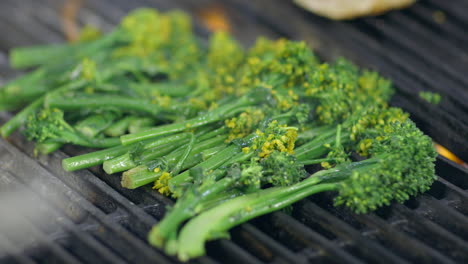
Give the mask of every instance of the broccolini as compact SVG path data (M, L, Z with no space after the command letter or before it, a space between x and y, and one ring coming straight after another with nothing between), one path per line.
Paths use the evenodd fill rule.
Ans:
M153 9L140 9L132 12L110 33L103 35L85 32L79 43L14 49L11 55L12 65L18 69L36 67L34 71L8 83L0 91L0 109L20 111L0 128L3 137L7 137L20 127L27 138L36 142L36 151L45 154L52 152L67 144L104 149L62 160L63 169L71 171L102 165L107 174L121 173L122 187L133 189L149 184L159 193L178 200L149 234L148 239L151 244L185 260L203 255L205 241L228 236L229 229L257 216L281 209L307 196L326 191L336 191L335 205L347 207L357 213L365 213L394 202L402 202L428 189L434 179L434 151L431 140L421 132L402 110L387 105L394 92L391 82L374 72L360 69L343 58L330 63L322 63L304 42L260 39L247 50L226 32L214 33L205 45L193 33L189 17L180 11L161 13Z

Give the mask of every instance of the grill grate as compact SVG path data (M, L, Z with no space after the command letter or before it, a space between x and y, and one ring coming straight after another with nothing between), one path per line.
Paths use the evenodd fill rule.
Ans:
M331 22L300 10L286 1L246 0L203 0L196 3L186 0L160 0L116 1L88 1L80 13L80 23L95 23L109 30L128 11L138 6L154 6L164 10L175 7L194 13L202 5L223 2L235 26L233 31L243 43L250 44L259 34L274 37L282 36L306 40L312 44L323 58L330 59L344 54L361 64L376 68L393 79L400 90L393 103L410 111L417 124L439 142L455 151L466 160L467 154L466 146L468 112L466 87L468 79L461 70L468 65L466 45L468 41L464 28L468 23L464 18L468 5L459 0L448 3L441 0L420 1L415 7L376 18L368 18L352 22ZM407 263L412 262L435 263L468 263L468 170L440 156L435 165L439 178L427 193L404 204L387 207L367 215L356 215L342 209L333 208L331 194L321 194L297 203L291 215L280 212L261 217L234 229L231 233L232 239L208 243L208 256L194 261L200 263L306 263L310 262L339 263ZM32 195L31 200L46 213L53 229L36 223L26 214L20 219L26 223L32 247L22 252L9 232L0 232L0 263L173 263L177 260L166 256L146 243L146 235L152 225L162 218L165 208L173 202L147 188L129 190L121 188L119 177L107 175L97 168L73 173L63 172L60 159L79 153L77 149L69 148L46 157L32 158L32 145L16 133L9 142L0 139L0 191L12 188L26 188ZM57 12L63 0L33 1L3 0L0 10L0 31L4 37L0 42L0 82L18 74L5 66L7 50L14 46L62 41L60 22ZM444 95L444 100L438 109L416 98L414 94L423 89L438 91ZM437 9L446 12L447 21L441 24L434 22L432 15ZM197 31L203 36L207 32L198 25ZM9 118L9 114L1 114L1 123Z

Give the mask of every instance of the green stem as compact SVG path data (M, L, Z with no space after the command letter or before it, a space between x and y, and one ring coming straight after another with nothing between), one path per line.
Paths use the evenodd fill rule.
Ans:
M203 202L209 201L214 196L224 191L233 184L233 178L223 178L201 191L199 194L192 190L187 191L176 203L172 209L167 213L158 225L154 226L150 232L148 238L151 245L161 248L172 235L177 233L180 226L184 221L192 217L196 214L195 209L197 207Z
M122 187L129 189L135 189L139 187L150 183L153 182L159 178L162 173L163 172L158 172L158 173L148 170L148 167L144 165L140 165L123 173L121 183Z
M218 155L216 155L207 160L198 164L193 168L201 168L205 171L213 170L219 167L229 160L234 156L241 152L238 146L235 145L231 145L218 153ZM185 171L169 180L169 187L172 193L176 196L180 196L180 192L179 188L192 180L189 171Z
M76 129L86 136L92 138L96 137L96 136L112 124L112 123L116 117L116 113L104 113L102 114L98 114L92 115L80 121L75 125L75 129Z
M82 144L81 146L93 148L108 148L118 146L120 145L120 141L119 138L97 138L99 139L93 138L88 138L88 144Z
M108 174L112 174L124 171L129 170L137 166L154 159L159 158L170 153L179 147L179 146L188 142L188 140L182 140L180 145L178 144L166 144L157 148L148 150L143 153L137 160L128 152L123 155L114 158L110 160L104 161L103 166L104 171Z
M251 104L255 102L255 100L251 100L244 98L239 99L234 102L226 104L210 112L204 114L200 116L182 122L164 125L138 133L121 136L121 140L123 145L127 145L136 142L157 136L170 134L178 132L183 131L189 128L194 128L219 121L237 113L241 111L246 107Z
M224 144L220 145L207 149L201 153L201 156L202 160L206 160L212 157L225 148L227 147L225 146L227 145Z
M27 118L43 105L46 96L41 96L34 101L18 113L8 121L0 128L0 132L1 136L5 138L9 136L22 125L26 122ZM60 87L49 93L50 94L54 94L59 93L64 91L77 89L85 85L86 81L78 81L76 82L69 83Z
M136 159L135 154L131 154L128 152L120 156L108 160L103 162L103 167L107 174L111 174L127 170L156 158L160 157L167 154L171 152L176 148L188 142L191 133L182 133L179 134L161 138L149 140L145 142L136 143L131 149L135 150L141 148L142 153Z
M104 130L104 134L113 137L119 137L127 132L130 124L133 120L137 119L138 117L133 116L129 116L121 119L116 122L115 122L106 129Z
M298 161L309 160L313 160L324 156L329 152L329 148L325 146L326 144L333 145L344 143L347 144L350 140L349 136L349 132L344 132L339 129L335 128L331 130L302 145L298 147L294 150L296 157Z
M134 147L134 145L130 145L126 146L118 146L98 151L85 154L78 156L67 158L62 161L62 167L67 171L73 171L87 168L101 164L105 161L116 157L121 155L125 153Z
M171 172L171 174L175 175L179 173L188 157L191 153L193 149L195 142L195 137L192 132L191 135L190 141L187 146L185 150L181 156L177 163L174 167Z
M41 96L41 97L37 99L22 110L5 123L0 129L0 132L3 138L5 138L9 136L23 124L24 124L27 118L31 115L38 109L41 107L44 101L44 96Z
M112 44L116 34L112 33L102 37L92 42L72 44L39 45L37 46L13 49L10 55L10 61L12 66L17 69L22 69L35 66L54 63L67 60L75 60L81 57L88 56L111 44Z
M297 161L301 164L306 166L307 165L319 164L319 163L323 162L327 162L334 161L334 158L324 158L322 159L317 159L303 160Z
M133 189L157 180L160 176L162 172L154 172L149 169L146 165L136 167L141 169L144 166L148 172L143 174L138 169L138 173L133 173L133 169L123 173L122 179L122 183L125 183L124 187L130 186ZM210 148L219 144L225 140L225 137L219 136L213 138L202 141L195 144L190 154L182 165L183 170L190 168L193 166L197 167L203 163L198 163L197 155L206 149ZM165 157L168 169L176 167L178 162L182 159L187 148L183 146L177 149L177 150L170 153ZM189 174L188 170L176 176L175 179L181 175ZM138 179L138 177L142 177L145 179Z
M65 159L61 162L64 169L68 171L72 171L86 168L101 164L107 160L115 158L124 154L130 150L136 148L137 144L122 146L117 146L109 149L93 152L78 156ZM185 138L190 134L186 133L187 134L179 134L164 138L159 138L150 140L140 143L143 147L143 149L148 149L157 147L168 143L177 142Z
M160 112L160 108L155 104L147 100L136 98L131 98L113 95L99 95L95 94L91 96L74 96L70 98L62 97L48 96L46 100L46 104L48 107L57 108L67 111L75 111L83 109L101 109L104 107L108 107L121 109L123 112L134 111L149 114L156 117Z
M155 124L155 120L153 118L145 117L139 117L141 118L137 118L131 121L128 127L129 134L130 133L136 133L142 131L144 131L150 128Z
M37 143L35 146L35 147L34 151L42 154L49 154L59 149L63 144L54 142L45 142L41 143Z
M303 198L316 193L338 189L338 184L325 184L327 183L304 188L295 186L270 188L257 192L237 197L224 203L210 209L197 216L191 220L182 228L178 241L178 256L180 260L185 261L189 259L205 255L205 250L204 246L206 241L212 239L216 238L224 234L231 228L255 217L281 209Z
M8 83L2 87L0 87L0 110L14 110L22 106L30 103L36 99L44 94L50 88L50 84L45 84L44 79L45 71L42 69L38 69L33 72L25 75Z

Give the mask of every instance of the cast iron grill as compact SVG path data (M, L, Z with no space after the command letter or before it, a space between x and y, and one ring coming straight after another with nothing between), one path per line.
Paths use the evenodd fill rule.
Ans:
M462 72L468 65L468 37L466 33L468 5L461 0L446 2L441 0L421 1L410 9L391 13L382 17L361 19L353 22L331 22L302 11L287 1L239 0L172 1L168 0L104 0L100 1L87 1L80 11L79 23L93 23L110 30L128 10L141 6L151 6L161 9L180 8L193 13L199 8L215 3L222 3L233 24L234 33L243 43L250 44L258 34L273 37L283 36L309 41L323 58L330 59L344 55L367 67L373 67L393 79L399 91L392 104L405 108L421 128L437 141L467 160L468 107L467 78ZM466 169L440 156L436 164L438 179L427 193L411 200L403 205L393 205L367 215L356 215L344 209L332 207L332 194L315 195L296 204L291 215L280 212L261 217L234 229L231 233L232 239L208 243L208 256L194 261L201 263L321 263L468 263L468 173ZM165 207L173 202L148 188L129 190L120 188L120 177L107 175L97 168L73 173L64 172L60 163L62 158L80 153L75 148L67 148L50 156L32 157L32 145L16 133L9 142L0 139L0 191L23 188L32 194L30 203L35 203L48 217L54 228L37 224L26 212L21 220L29 237L27 250L22 250L9 230L0 230L0 263L173 263L177 261L150 247L146 241L146 235L151 226L163 217ZM0 83L18 73L8 68L6 53L13 46L63 41L58 11L62 4L62 0L33 1L4 0L0 5ZM417 98L419 90L430 90L440 92L444 98L439 107L434 107ZM433 20L434 11L444 11L447 20L440 24ZM203 36L207 32L197 22L197 31ZM0 118L3 122L11 116L3 113Z

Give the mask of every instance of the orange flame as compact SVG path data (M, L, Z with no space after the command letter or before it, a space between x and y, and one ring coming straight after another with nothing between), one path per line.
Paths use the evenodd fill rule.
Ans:
M202 23L211 31L221 31L230 32L231 30L230 22L227 13L225 9L222 5L218 4L213 4L197 12L197 16L201 19Z
M78 39L79 35L79 27L77 23L77 18L78 12L82 5L82 0L69 0L65 2L61 11L61 16L63 31L66 38L69 42L74 42Z
M458 157L453 153L451 152L446 148L439 144L435 143L434 144L436 150L440 155L454 162L463 166L464 167L468 168L468 164L466 163Z

